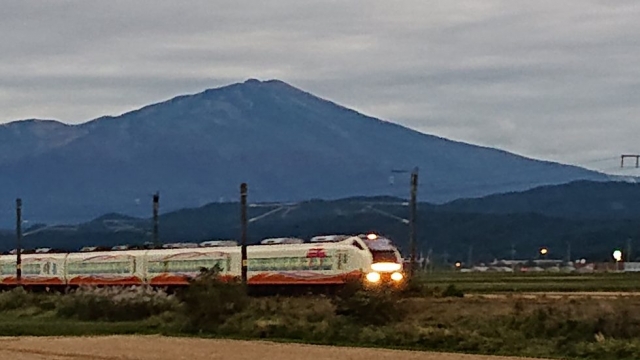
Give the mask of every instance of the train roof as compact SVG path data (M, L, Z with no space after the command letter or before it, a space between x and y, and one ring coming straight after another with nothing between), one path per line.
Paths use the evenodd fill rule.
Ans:
M111 247L89 246L84 247L74 252L67 252L46 248L31 250L22 250L23 255L33 254L37 257L47 256L48 257L58 254L83 254L136 253L145 252L151 250L183 250L198 251L206 249L217 249L220 251L232 252L240 248L239 244L234 240L210 240L197 243L193 242L173 243L168 243L157 246L148 242L142 245L130 245L124 244ZM311 248L321 246L326 247L330 247L334 244L351 245L354 239L358 239L371 250L390 250L395 248L391 240L383 236L372 234L349 235L345 234L337 234L333 235L322 235L314 236L307 242L299 238L291 237L269 238L262 240L260 244L256 244L248 245L249 248L266 247L290 247ZM15 249L8 253L15 256Z

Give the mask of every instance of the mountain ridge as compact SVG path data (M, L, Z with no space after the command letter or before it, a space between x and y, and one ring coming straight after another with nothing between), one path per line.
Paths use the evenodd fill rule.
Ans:
M476 206L484 212L472 212L456 201L443 205L420 203L418 207L418 240L420 252L432 249L438 254L447 253L458 259L465 259L468 249L473 246L475 257L491 260L495 257L510 257L511 245L515 246L521 256L534 256L539 246L549 247L553 258L563 258L567 242L571 242L575 256L607 258L612 247L625 245L628 238L636 242L640 237L640 184L585 182L575 182L570 184L538 188L515 194L508 194L507 199L519 196L520 200L511 201L510 207L499 203L501 212L492 211L493 196L473 201L487 203ZM263 204L248 209L248 218L257 220L249 223L249 241L253 244L266 237L297 236L305 238L320 234L377 232L391 236L406 252L409 227L400 220L408 217L409 209L405 199L388 197L353 197L334 201L312 200L294 204ZM153 240L150 214L140 219L119 214L107 214L75 226L38 226L37 231L25 231L24 248L52 247L76 250L84 246L110 246L126 244L139 244ZM159 219L161 242L199 242L214 239L237 239L240 233L239 202L229 203L211 203L200 207L161 212ZM15 236L12 232L0 230L0 252L14 248ZM542 204L562 202L574 211L559 212L552 207L541 207L528 199L542 197ZM627 210L622 214L612 214L609 204L625 198L621 208ZM600 189L602 196L591 196ZM530 204L528 208L518 208L523 204Z
M165 206L175 209L221 200L236 199L240 182L249 182L251 198L257 201L296 201L313 198L334 199L352 196L393 195L404 194L407 189L394 184L408 182L408 175L396 175L392 186L390 179L391 170L419 167L422 174L419 196L422 200L440 203L459 198L472 197L582 179L600 181L608 180L609 176L575 166L527 158L502 150L479 146L422 133L392 122L371 117L299 89L279 80L258 81L254 79L188 95L181 95L114 116L104 116L76 125L66 125L61 133L47 132L45 137L10 134L0 126L0 140L4 139L6 159L0 158L0 203L9 204L17 197L22 197L31 209L35 221L81 222L104 213L119 212L134 216L147 212L140 204L155 191L162 191ZM0 220L12 216L10 206L0 206Z

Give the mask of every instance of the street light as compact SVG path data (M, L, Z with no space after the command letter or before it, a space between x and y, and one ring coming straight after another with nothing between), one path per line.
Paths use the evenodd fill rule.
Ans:
M544 247L539 250L540 255L544 256L543 257L547 255L549 250L545 247Z
M619 250L615 250L612 255L616 262L616 271L620 271L619 267L619 263L622 259L622 252Z

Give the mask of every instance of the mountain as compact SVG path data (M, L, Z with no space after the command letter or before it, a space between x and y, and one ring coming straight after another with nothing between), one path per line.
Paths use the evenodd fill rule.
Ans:
M25 219L34 222L59 223L80 223L110 211L141 217L149 212L151 194L160 190L163 211L199 206L215 201L237 200L240 182L249 183L249 201L296 201L315 198L332 199L354 196L390 195L403 197L408 191L409 174L395 174L394 184L390 185L391 170L420 168L419 199L436 203L503 192L525 190L539 185L560 184L576 180L607 181L608 176L577 167L529 159L499 150L471 145L417 132L396 124L370 117L314 96L278 80L261 81L253 80L179 97L117 116L102 117L79 125L71 126L52 121L29 120L0 125L0 226L11 226L14 214L13 204L16 197L23 198Z
M571 183L552 186L543 186L522 192L514 192L503 194L497 194L475 199L459 199L439 206L437 210L456 213L513 214L535 213L558 218L579 219L635 219L640 218L640 184L620 182L601 182L577 181Z

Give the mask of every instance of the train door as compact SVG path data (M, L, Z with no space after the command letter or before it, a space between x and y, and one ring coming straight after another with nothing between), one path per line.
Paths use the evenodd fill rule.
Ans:
M336 253L337 260L336 263L336 268L338 272L347 272L351 269L348 268L349 254L349 252L345 250L337 250Z

